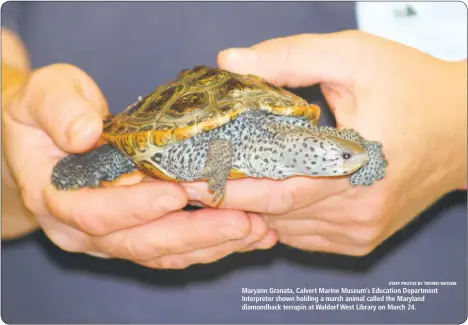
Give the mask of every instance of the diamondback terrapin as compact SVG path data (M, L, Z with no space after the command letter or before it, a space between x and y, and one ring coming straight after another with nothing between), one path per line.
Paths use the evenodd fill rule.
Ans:
M138 170L147 175L166 180L181 181L206 180L214 196L213 203L218 206L225 194L226 180L247 177L281 179L299 175L328 177L350 175L350 184L355 185L369 185L384 177L384 171L387 164L379 143L365 140L355 130L318 126L320 108L284 89L275 86L256 76L250 75L241 75L215 68L197 66L190 70L183 70L175 80L158 87L148 95L129 106L123 111L106 119L102 136L108 143L86 153L67 156L58 162L52 173L52 183L59 189L65 190L86 187L98 187L101 181L112 181L121 175Z

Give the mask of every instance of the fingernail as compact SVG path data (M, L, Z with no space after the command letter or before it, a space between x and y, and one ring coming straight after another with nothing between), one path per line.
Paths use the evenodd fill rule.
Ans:
M79 117L74 123L70 129L68 133L69 141L72 143L77 143L85 141L95 133L98 126L99 121L94 114L86 114Z
M185 188L185 189L189 199L190 200L198 201L201 200L201 196L199 192L189 187L182 186Z
M245 68L245 65L249 66L253 65L257 63L259 59L259 53L255 50L248 48L232 48L223 51L219 54L222 56L223 67L230 69L228 70L239 68Z

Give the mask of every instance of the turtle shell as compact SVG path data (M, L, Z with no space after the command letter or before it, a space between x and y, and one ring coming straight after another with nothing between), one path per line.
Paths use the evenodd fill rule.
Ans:
M144 151L150 146L162 149L168 145L182 141L203 132L208 131L228 123L242 113L249 110L264 110L279 115L296 116L306 118L312 123L317 124L320 117L320 108L284 89L277 87L254 75L242 75L215 68L204 66L197 66L192 69L182 71L175 80L158 87L148 95L129 106L122 112L109 118L104 123L103 138L110 143L115 145L130 158L137 156L139 152Z

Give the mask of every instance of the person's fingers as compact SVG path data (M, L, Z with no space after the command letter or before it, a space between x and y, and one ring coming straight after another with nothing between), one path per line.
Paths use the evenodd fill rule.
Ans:
M26 48L24 44L18 35L12 31L6 28L1 28L2 54L2 71L3 69L3 61L7 61L5 63L11 66L24 72L29 72L30 68L29 56Z
M238 251L241 252L249 252L255 250L266 250L271 248L277 244L278 238L276 233L274 230L270 229L263 239L260 240L252 243L240 250Z
M348 87L336 84L325 83L320 85L321 91L325 98L328 105L335 117L336 121L336 128L342 128L344 127L349 128L356 128L356 118L357 100L354 92L350 91Z
M170 212L181 209L187 204L187 198L185 192L181 187L174 183L168 182L147 182L130 186L120 186L109 188L103 188L93 189L85 188L78 191L58 191L51 185L47 187L44 194L46 203L52 215L56 216L59 220L91 235L103 235L121 229L143 224L163 216Z
M65 64L55 64L33 72L23 92L24 96L18 98L19 104L9 113L14 120L19 123L39 128L49 135L57 146L66 151L73 152L81 152L90 148L98 140L102 130L102 117L107 113L107 107L104 98L95 82L85 73L76 67Z
M207 209L192 211L179 211L171 213L159 219L143 225L118 231L105 236L93 238L94 247L99 251L108 252L112 256L133 260L147 260L170 254L180 254L212 246L219 245L232 240L244 238L251 233L266 232L266 224L262 225L256 221L254 225L244 212L238 211Z
M205 248L195 250L187 253L177 254L170 254L145 261L138 261L136 263L155 268L172 269L182 269L195 264L205 264L214 262L231 254L242 250L250 245L260 242L269 234L269 230L261 217L255 214L249 214L252 226L251 225L252 230L249 235L244 238L232 240L230 240L221 244Z
M331 241L324 237L319 235L296 236L282 235L279 234L279 241L284 244L301 250L324 253L345 254L343 255L362 256L368 254L372 249L368 247L364 246L356 245L345 245Z
M322 178L294 177L286 180L279 181L250 178L230 181L227 182L225 198L220 207L228 209L234 209L271 214L283 214L321 200L327 197L344 191L350 187L348 178ZM189 183L181 183L186 190L190 200L202 202L204 204L211 205L213 194L209 192L206 182L193 182Z
M44 214L45 215L37 215L36 217L41 228L49 239L56 245L63 250L71 252L89 252L93 250L92 243L88 235L72 227L61 222L52 216Z
M307 235L321 236L332 242L347 245L352 245L359 244L359 239L357 242L353 234L357 233L357 226L350 226L346 227L320 220L312 219L287 220L283 219L273 219L275 218L269 220L270 226L278 233L284 236L309 236Z
M257 44L249 48L235 48L224 50L218 54L218 63L221 68L242 74L254 74L262 77L279 86L300 87L325 82L330 83L347 84L356 77L356 73L362 66L361 61L366 59L362 57L360 45L357 41L359 37L364 37L357 31L345 31L328 34L303 34L268 40Z
M379 222L378 214L382 213L388 209L389 205L384 196L378 194L382 189L374 187L353 187L341 192L337 195L330 195L325 198L298 209L292 210L283 214L262 214L270 222L280 220L317 220L336 225L349 227L354 225L361 226L372 226Z

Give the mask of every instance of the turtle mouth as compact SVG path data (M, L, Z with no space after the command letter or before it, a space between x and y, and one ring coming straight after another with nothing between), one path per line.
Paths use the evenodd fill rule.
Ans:
M365 159L354 161L356 162L348 163L347 162L345 169L347 169L350 173L355 171L362 167L363 165L367 163L367 158L363 158Z

